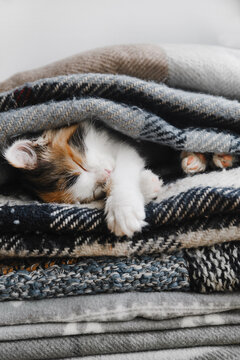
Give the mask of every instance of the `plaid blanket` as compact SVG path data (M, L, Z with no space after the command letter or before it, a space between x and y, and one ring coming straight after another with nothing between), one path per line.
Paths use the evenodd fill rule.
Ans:
M240 167L226 171L214 171L164 184L157 200L146 206L147 227L131 239L116 237L107 231L101 202L87 205L42 204L15 190L9 194L0 188L0 353L5 360L65 358L70 359L179 359L192 360L196 358L238 359L240 352L239 340L240 318L239 306L240 258ZM144 45L122 45L90 51L42 68L16 75L0 84L0 149L4 148L11 138L78 122L95 116L111 127L135 139L166 145L176 150L187 150L211 153L216 152L240 154L240 50L192 45L166 45L162 46ZM10 175L2 160L0 166L0 184L6 183ZM218 294L195 294L217 292L222 292Z
M238 133L240 125L240 102L219 97L173 89L163 84L158 84L124 76L112 75L88 74L66 76L41 80L2 94L0 98L0 123L1 127L0 144L3 148L9 138L17 135L78 122L89 116L94 116L105 122L109 126L138 140L145 140L169 146L178 150L184 150L206 152L224 152L236 154L240 153L240 139ZM34 203L30 204L3 204L0 208L1 213L0 226L1 231L0 246L0 255L9 256L99 256L103 255L124 256L147 253L176 251L176 249L194 247L239 239L240 227L239 217L240 191L237 180L239 169L233 169L227 172L219 172L214 177L211 173L183 179L175 184L166 185L163 192L164 196L160 194L157 202L149 204L146 208L148 227L131 239L117 237L110 233L106 227L103 210L78 206Z
M16 259L13 268L10 262L2 262L0 299L33 298L114 291L179 289L205 292L235 290L239 288L239 272L240 204L239 167L226 171L217 171L180 179L175 182L165 184L157 200L146 206L146 219L149 225L132 238L119 238L110 233L107 229L101 203L91 206L44 204L30 199L0 196L0 257L24 258L23 262ZM240 154L240 109L239 96L240 80L238 71L240 64L239 51L216 48L182 48L192 61L184 63L176 46L175 55L172 46L165 46L162 57L168 55L168 63L161 57L154 60L159 72L152 77L152 73L144 73L143 79L120 75L90 73L84 74L64 75L66 71L55 74L61 76L46 78L28 83L0 94L0 147L4 148L10 139L20 135L77 123L87 118L95 117L116 130L136 140L165 145L174 149L210 153L223 153ZM5 183L7 174L2 163L0 182ZM78 279L77 273L86 274L89 282ZM144 277L146 262L151 268L150 275ZM210 71L202 75L214 66L217 75L215 81ZM143 51L143 59L147 67L149 57ZM66 263L61 258L72 258L72 264ZM198 63L193 54L201 54ZM227 71L220 71L225 61ZM185 85L181 84L183 74L186 78ZM64 282L60 282L60 275L64 274ZM46 257L54 258L50 264ZM26 257L31 257L30 264L26 261ZM150 79L167 83L146 81ZM219 55L212 62L213 54ZM49 292L45 291L49 282ZM201 73L201 82L197 77ZM90 259L78 259L83 256ZM100 286L96 286L98 278Z

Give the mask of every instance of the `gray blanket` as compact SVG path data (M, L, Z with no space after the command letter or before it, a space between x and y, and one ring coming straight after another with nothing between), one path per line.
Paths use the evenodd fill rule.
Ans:
M186 353L187 359L195 359L196 355L203 355L232 354L232 356L239 354L239 346L234 346L240 344L239 332L240 328L240 309L239 294L203 295L180 293L147 293L146 294L130 293L115 295L98 295L36 301L8 302L0 303L0 350L3 360L50 359L59 359L82 356L92 356L97 359L111 359L110 353L115 355L117 359L123 359L121 353L127 353L125 358L136 359L137 351L141 359L150 359L150 353L155 358L159 357L170 356L174 359ZM221 353L219 347L225 345Z
M100 354L105 354L128 353L140 351L146 351L197 346L216 346L238 344L240 343L240 326L231 326L211 327L191 329L171 330L145 332L129 333L82 335L69 336L65 337L46 338L26 340L19 340L16 342L4 342L0 343L1 354L5 360L32 360L64 358L73 356L86 356Z
M101 355L93 356L69 358L65 360L207 360L224 360L229 359L234 360L238 360L240 356L240 346L236 345L225 346L221 345L221 346L202 346L188 348L165 350L140 352L108 355Z

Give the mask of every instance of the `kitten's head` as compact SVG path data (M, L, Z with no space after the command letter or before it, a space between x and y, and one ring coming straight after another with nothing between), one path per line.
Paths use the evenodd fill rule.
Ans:
M113 158L109 155L104 146L99 149L96 145L96 137L99 137L98 130L85 123L56 130L45 131L41 137L31 140L27 139L15 141L10 147L6 149L4 156L8 163L18 170L19 175L24 187L32 192L45 202L70 203L83 203L92 201L100 198L104 196L104 188L111 172L113 168Z

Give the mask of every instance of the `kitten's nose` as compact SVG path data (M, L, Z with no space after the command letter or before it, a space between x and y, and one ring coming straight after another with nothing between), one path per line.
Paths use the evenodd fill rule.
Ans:
M107 169L104 169L107 174L107 177L109 177L111 173L111 170Z
M111 170L107 169L103 169L105 170L103 171L99 174L98 181L101 183L105 183L111 174Z
M109 178L111 174L111 170L107 169L104 169L103 181L106 182L108 178Z

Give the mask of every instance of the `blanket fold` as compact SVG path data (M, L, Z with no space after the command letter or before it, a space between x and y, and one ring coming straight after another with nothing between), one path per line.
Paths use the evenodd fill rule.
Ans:
M145 351L130 353L107 355L101 355L82 357L67 358L66 360L170 360L174 359L183 360L209 359L213 360L217 359L222 360L229 359L238 360L240 353L240 346L236 345L222 346L200 346L188 348L173 349L167 350Z
M133 292L122 294L114 294L76 297L16 302L12 301L0 303L0 343L1 355L7 360L20 359L41 359L78 357L103 358L123 358L136 359L136 351L142 359L158 356L181 356L185 353L189 360L195 359L198 354L208 355L228 354L239 355L239 294L202 295L183 292L173 293L143 293Z
M0 356L3 360L65 359L107 360L168 359L238 359L240 355L240 181L240 166L224 171L213 170L209 167L207 172L193 176L185 176L174 168L171 179L163 178L164 184L156 200L145 206L147 227L131 238L117 237L107 230L102 201L91 204L44 204L15 189L5 186L12 174L1 159L0 166ZM179 156L181 150L206 153L209 158L214 153L240 154L240 50L196 45L166 45L119 45L86 52L41 68L15 75L0 84L0 148L1 152L13 139L29 134L33 135L48 129L71 125L92 118L140 143L151 143L158 158L167 156L170 149Z
M0 200L0 254L1 258L0 299L35 299L91 293L107 292L181 290L203 292L239 290L240 188L239 183L240 167L226 171L212 171L191 177L182 177L171 182L165 182L156 200L146 206L146 220L148 224L141 233L137 233L130 239L126 237L119 238L107 231L102 202L90 205L44 204L30 198L1 195ZM21 135L38 133L44 130L77 123L89 118L93 118L139 142L150 142L158 149L160 143L167 152L158 156L165 156L171 147L177 154L182 150L208 153L229 153L238 156L240 152L240 106L239 99L240 77L240 56L238 50L193 46L166 46L137 45L105 48L77 56L42 69L16 76L0 85L2 90L9 90L0 94L0 147L2 151L9 142ZM6 182L5 168L1 167L0 183ZM226 71L222 71L222 64L226 62ZM114 57L107 61L110 52ZM213 67L217 71L211 76Z
M56 258L51 260L43 259L26 259L2 262L0 268L0 301L6 300L39 299L77 295L119 292L141 291L145 292L160 291L192 291L205 293L231 291L240 290L240 242L236 241L210 247L205 247L177 252L171 255L163 254L127 258L119 257L104 257L72 259L60 259Z
M124 76L92 74L66 76L41 80L0 95L0 124L2 129L0 143L2 147L12 136L78 122L90 116L95 116L111 127L137 140L146 140L168 146L178 150L187 150L205 152L224 152L238 154L240 150L239 129L240 102L225 99L220 97L170 88L163 84L158 84ZM68 205L44 204L37 203L21 205L6 204L1 207L0 227L3 229L0 241L0 256L99 256L103 255L118 256L140 255L145 253L164 252L172 252L178 249L202 246L239 239L239 188L237 180L239 169L231 169L227 173L221 172L198 175L192 178L187 177L174 183L166 184L160 193L157 202L149 204L146 209L148 227L131 239L122 238L118 239L107 231L103 210ZM170 192L175 188L173 197Z
M6 91L29 82L45 78L80 73L91 73L121 74L135 77L145 80L151 80L157 82L165 82L172 87L179 88L222 96L233 99L239 99L240 69L240 60L239 50L214 46L182 44L166 44L162 45L140 44L130 45L118 45L106 47L88 51L59 61L41 68L16 74L0 84L0 92Z
M164 349L170 349L174 347L181 348L196 346L226 345L239 344L240 340L239 334L240 326L222 326L221 328L208 326L207 328L176 330L156 332L157 331L136 333L116 334L109 334L79 335L64 337L47 338L26 340L20 340L16 342L1 342L1 353L6 360L34 360L51 359L81 356L88 356L98 354L116 354L116 348L118 353L125 353L149 351Z

